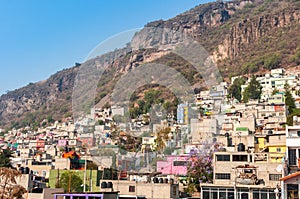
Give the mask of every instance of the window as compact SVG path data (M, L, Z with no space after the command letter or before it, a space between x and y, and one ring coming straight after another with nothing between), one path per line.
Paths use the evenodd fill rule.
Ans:
M129 192L135 192L135 186L129 186Z
M288 155L289 165L296 165L296 149L289 149L288 151Z
M216 160L219 161L230 161L230 155L216 155Z
M233 155L233 161L240 161L247 162L248 160L247 159L247 155Z
M215 176L216 179L230 179L231 178L230 173L216 173Z
M173 164L173 166L187 166L188 161L174 161Z
M299 185L297 184L287 184L287 194L288 198L292 198L292 196L298 196L299 192Z
M269 180L272 181L280 181L278 180L283 177L282 176L281 174L269 174Z
M281 148L276 148L277 153L278 152L281 152Z
M220 189L214 188L209 188L203 187L202 190L203 198L206 199L233 199L234 197L234 193L233 189L223 188L218 188Z

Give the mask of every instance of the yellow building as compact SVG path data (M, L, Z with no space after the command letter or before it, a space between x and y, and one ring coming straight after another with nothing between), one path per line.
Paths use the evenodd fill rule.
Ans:
M279 133L281 134L274 134L260 135L256 135L255 138L255 151L256 153L263 152L269 152L269 155L271 159L271 162L281 162L283 157L285 156L286 150L286 138L284 133Z
M261 152L265 150L266 139L266 135L255 135L255 151L256 153Z
M146 147L151 147L149 148L153 151L156 150L156 144L155 139L157 138L153 137L143 137L142 140L142 146L141 151L144 152L145 152Z

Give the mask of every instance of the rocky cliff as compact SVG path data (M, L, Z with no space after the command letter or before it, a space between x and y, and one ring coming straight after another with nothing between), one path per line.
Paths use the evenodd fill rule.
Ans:
M254 16L251 18L246 18L235 24L231 28L229 33L225 37L225 38L218 47L217 51L215 53L217 59L223 59L228 58L233 59L239 56L243 50L252 44L258 41L263 37L270 34L270 33L275 32L284 28L293 26L297 27L300 23L300 13L298 9L291 7L287 7L268 14L261 14L258 16Z

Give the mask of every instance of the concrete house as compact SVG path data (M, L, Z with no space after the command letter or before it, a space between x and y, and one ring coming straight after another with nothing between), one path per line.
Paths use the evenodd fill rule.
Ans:
M268 153L250 153L242 151L235 152L216 152L213 157L214 171L214 177L213 184L200 184L201 188L201 198L211 198L215 199L228 198L241 198L245 199L270 198L275 198L275 193L274 191L280 182L279 179L283 177L283 169L281 161L276 162L272 162Z
M289 170L290 172L288 173L293 173L298 171L300 164L299 166L300 160L300 144L299 146L300 140L300 127L299 125L297 126L286 126L286 140L287 154L286 154L288 161Z

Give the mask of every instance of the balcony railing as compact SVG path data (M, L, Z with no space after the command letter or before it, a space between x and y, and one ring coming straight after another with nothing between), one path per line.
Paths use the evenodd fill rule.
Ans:
M285 153L277 152L270 152L268 153L253 153L254 157L254 162L265 161L267 162L273 160L277 158L279 162L280 160L281 162L281 158L285 155Z

